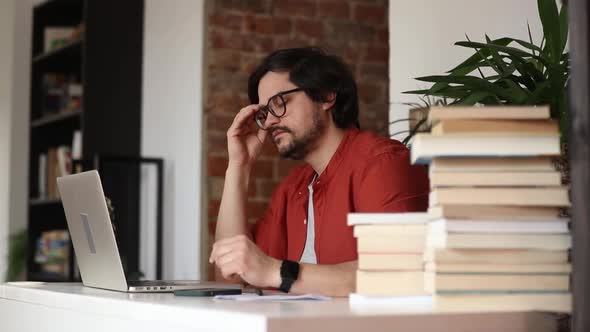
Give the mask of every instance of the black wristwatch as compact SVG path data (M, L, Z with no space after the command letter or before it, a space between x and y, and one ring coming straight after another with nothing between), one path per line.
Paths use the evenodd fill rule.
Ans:
M280 272L281 280L281 284L279 290L285 293L289 292L291 288L293 283L298 279L300 266L298 262L288 260L284 260L281 265Z

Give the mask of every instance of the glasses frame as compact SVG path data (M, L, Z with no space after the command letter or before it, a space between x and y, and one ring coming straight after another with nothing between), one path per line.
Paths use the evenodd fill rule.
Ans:
M268 130L269 128L264 128L264 122L261 123L261 119L257 116L261 113L265 113L264 121L266 121L268 113L271 113L274 117L279 118L283 117L286 113L287 107L283 96L296 92L305 90L301 88L294 88L286 91L282 91L270 97L266 105L261 105L260 109L254 114L254 120L258 127L263 130ZM276 97L280 97L283 107L283 112L279 115L270 105L271 101Z

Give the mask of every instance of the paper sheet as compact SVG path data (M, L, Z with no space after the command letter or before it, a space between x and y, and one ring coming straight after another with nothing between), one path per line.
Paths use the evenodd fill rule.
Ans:
M261 296L256 294L250 293L246 293L238 295L218 295L213 298L219 300L251 301L280 301L303 300L307 300L326 301L332 298L315 294L293 295L284 294L270 295L265 295Z

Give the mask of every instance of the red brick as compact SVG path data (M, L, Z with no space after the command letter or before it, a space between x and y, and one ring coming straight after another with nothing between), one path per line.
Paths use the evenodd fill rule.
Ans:
M369 103L374 103L376 100L379 94L379 87L375 84L362 82L357 84L359 100L360 102Z
M209 25L214 27L227 29L232 30L240 31L243 26L244 19L243 15L239 14L235 14L220 12L216 12L209 15Z
M364 4L356 4L353 9L353 18L360 23L363 23L369 25L383 25L387 24L386 20L387 16L387 8L380 5Z
M286 34L290 34L292 30L292 23L290 19L286 18L271 17L265 16L251 15L246 17L245 31L248 33L271 34L274 36L279 35Z
M389 59L389 47L385 46L386 47L380 46L369 46L367 49L366 60L370 62L388 63Z
M298 166L303 164L303 162L302 161L298 161L286 159L279 159L277 165L277 171L278 169L277 175L279 175L274 178L280 180L281 180L290 173L292 169Z
M305 0L276 0L274 3L274 9L273 11L274 15L288 17L298 17L315 18L317 13L317 5L315 1Z
M295 24L295 30L296 34L301 36L308 37L319 38L323 38L325 33L324 28L323 22L319 21L306 20L298 19Z
M257 178L272 179L273 169L274 164L272 161L268 160L257 160L253 166L252 165L251 176L253 178Z
M227 157L213 156L209 155L211 156L208 156L208 175L211 176L225 176L226 168L227 170L228 161Z
M349 2L340 0L320 0L318 4L319 6L319 16L323 18L331 18L346 19L350 18L350 7Z
M312 44L309 39L303 39L302 36L297 36L296 38L292 38L278 39L276 41L276 45L275 45L277 49L288 48L303 47L307 46L312 45Z
M207 112L212 113L226 113L237 114L237 113L241 107L239 105L240 99L239 95L231 91L219 91L217 92L212 92L207 98ZM223 73L222 71L217 73Z
M211 49L207 57L208 63L208 67L218 69L239 70L240 68L239 63L240 65L241 54L239 50L217 49Z
M271 8L271 2L268 0L216 0L211 2L215 11L220 9L237 11L241 12L256 13L269 13Z
M216 132L209 129L207 137L207 146L208 154L215 153L215 155L227 155L227 139L226 132Z
M378 29L376 36L377 34L377 41L380 43L385 43L387 46L389 43L389 30L388 28Z
M278 153L277 149L275 145L270 138L269 136L263 146L261 153L261 156L266 157L278 157Z
M212 112L207 114L206 113L207 123L207 128L211 130L222 132L227 132L232 123L234 119L235 113L224 113L218 112L214 113Z

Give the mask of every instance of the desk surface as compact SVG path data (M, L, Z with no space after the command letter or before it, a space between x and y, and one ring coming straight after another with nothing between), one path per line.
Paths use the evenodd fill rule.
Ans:
M59 331L86 331L123 330L160 331L164 328L168 331L330 331L413 331L555 331L556 316L550 313L521 311L509 312L486 312L475 310L464 311L393 308L377 310L351 306L346 298L336 298L329 301L247 302L240 302L193 297L177 297L169 293L144 293L130 294L84 287L80 284L23 282L0 285L0 319L3 325L19 331L45 330L53 324L60 324Z

